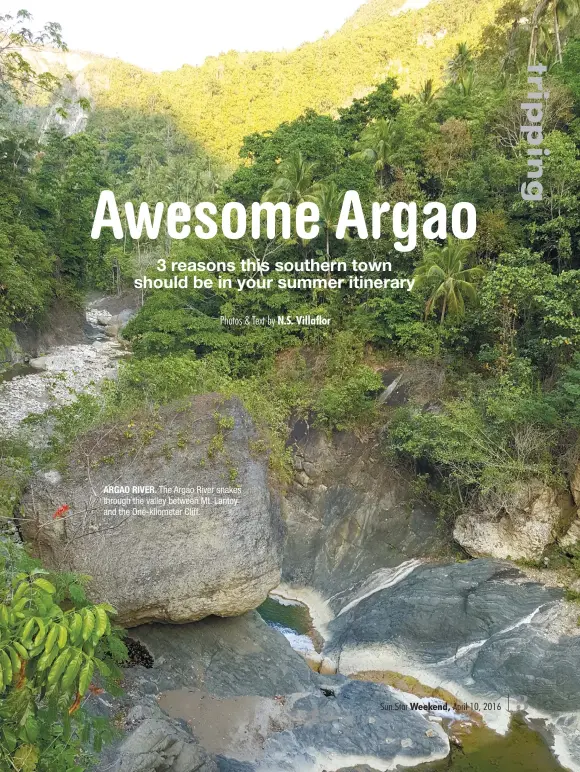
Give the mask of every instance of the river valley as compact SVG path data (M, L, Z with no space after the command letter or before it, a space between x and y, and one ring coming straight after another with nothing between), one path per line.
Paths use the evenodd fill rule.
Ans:
M465 558L439 529L435 513L411 496L408 479L386 465L376 448L344 433L332 438L297 423L291 431L295 478L283 497L280 517L278 495L267 490L267 478L259 462L243 454L252 430L247 416L234 404L230 409L235 426L230 453L237 452L242 494L221 513L192 526L200 552L195 559L180 524L158 527L141 524L122 541L120 532L99 539L97 520L83 525L90 549L67 567L94 574L88 555L105 550L112 556L102 586L118 588L132 637L151 655L152 668L138 664L126 670L124 698L91 697L94 712L122 716L129 739L104 753L101 770L160 769L141 766L133 746L156 747L160 736L173 739L164 753L176 763L167 769L218 769L222 772L307 772L403 769L464 772L580 770L580 639L575 628L576 608L565 601L562 590L532 581L510 561ZM5 431L15 433L27 417L73 401L77 392L97 392L100 380L113 377L126 348L116 337L115 317L128 318L131 309L106 308L107 300L99 297L89 305L82 339L52 346L5 372L0 384L0 421ZM121 456L113 471L96 469L92 483L97 489L139 481L196 487L215 485L217 469L202 472L192 444L183 448L166 429L149 455L127 463ZM83 477L72 470L63 483L44 469L32 486L35 504L66 501L75 510L88 509ZM162 423L181 437L194 424L198 441L204 442L203 421L213 422L214 404L203 394L186 414L168 407ZM180 767L177 760L186 752L207 766ZM164 574L173 579L179 590L155 587ZM158 451L171 443L180 450L169 459ZM57 556L56 541L47 541L40 547ZM231 562L232 576L218 573ZM140 552L139 540L147 541L148 552ZM202 608L186 607L193 596ZM251 611L271 591L257 614ZM243 495L252 489L256 503ZM200 578L194 590L192 573Z

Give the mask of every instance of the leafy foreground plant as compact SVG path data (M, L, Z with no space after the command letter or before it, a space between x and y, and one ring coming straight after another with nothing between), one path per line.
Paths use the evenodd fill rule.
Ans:
M88 605L79 579L66 575L47 576L47 572L37 567L15 573L10 571L12 554L7 558L0 556L0 718L0 769L24 772L83 772L91 763L90 745L96 753L114 735L107 719L93 717L83 708L83 699L88 692L101 692L91 681L98 671L109 692L120 693L113 680L122 675L117 665L126 658L127 651L111 623L112 607L104 603Z

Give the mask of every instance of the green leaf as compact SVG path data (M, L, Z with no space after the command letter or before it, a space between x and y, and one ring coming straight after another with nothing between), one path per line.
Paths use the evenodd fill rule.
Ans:
M52 583L47 580L43 578L38 578L33 581L33 585L35 585L51 595L56 593L56 589Z

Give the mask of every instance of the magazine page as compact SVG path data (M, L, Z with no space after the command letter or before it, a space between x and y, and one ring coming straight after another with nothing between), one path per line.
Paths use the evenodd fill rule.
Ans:
M551 772L580 769L580 6L576 0L217 0L213 3L27 0L24 9L5 3L0 16L0 772Z

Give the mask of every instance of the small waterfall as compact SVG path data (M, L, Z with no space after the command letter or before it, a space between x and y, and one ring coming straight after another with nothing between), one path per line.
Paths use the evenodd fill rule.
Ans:
M376 593L388 588L392 587L402 581L408 576L418 567L424 562L418 559L412 559L401 564L394 568L380 569L372 573L359 589L354 599L349 602L338 612L337 617L338 617L355 607L362 601Z
M480 648L493 638L510 632L524 625L531 623L535 617L546 604L542 604L530 614L514 623L502 630L485 639L465 645L459 648L456 653L452 656L443 660L433 664L432 667L437 667L452 664L464 656L471 651Z

